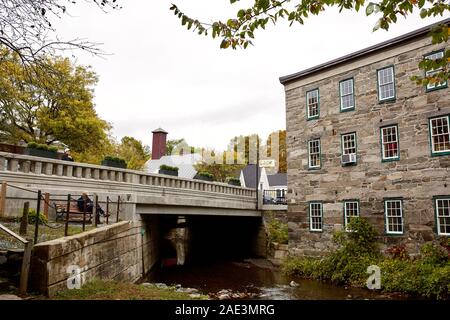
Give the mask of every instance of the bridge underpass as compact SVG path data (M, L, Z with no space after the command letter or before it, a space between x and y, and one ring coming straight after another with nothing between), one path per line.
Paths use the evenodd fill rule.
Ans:
M138 171L55 160L0 152L0 182L49 194L50 202L59 201L66 198L69 193L75 197L85 191L98 196L99 202L104 204L107 197L120 196L122 200L120 221L130 221L130 230L145 230L145 237L127 236L126 242L134 241L136 248L142 247L142 267L130 258L134 264L133 271L127 277L136 276L151 269L162 258L171 257L176 253L176 263L182 264L207 258L226 259L265 256L265 236L262 214L263 210L286 210L286 206L266 207L256 201L256 190L226 184L152 174ZM7 188L6 193L6 201L0 211L0 217L13 218L19 216L25 202L30 202L30 208L36 208L36 194L29 194L14 188ZM89 264L89 260L82 260L83 264ZM126 227L120 224L119 229ZM55 263L60 260L54 259Z
M152 215L143 217L143 221L149 230L158 229L159 255L163 264L176 264L180 265L213 262L213 261L234 260L266 256L267 242L262 217L251 217L192 215L181 216L171 215Z

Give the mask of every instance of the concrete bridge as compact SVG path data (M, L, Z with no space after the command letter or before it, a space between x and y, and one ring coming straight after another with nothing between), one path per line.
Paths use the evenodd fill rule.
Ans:
M52 201L63 201L70 194L77 198L83 191L98 195L100 203L105 203L107 195L112 198L120 196L123 201L123 219L132 220L140 219L139 215L153 214L176 215L207 215L230 216L261 216L262 204L256 204L256 190L222 183L180 178L171 176L151 174L139 171L72 162L8 153L0 152L0 181L30 189L49 193ZM36 196L18 189L8 188L5 214L10 217L19 214L23 201L31 201L31 208Z
M180 178L171 176L151 174L139 171L49 159L24 155L0 152L0 182L7 182L4 217L20 217L24 202L29 201L31 209L36 207L36 193L24 190L41 191L49 194L50 203L58 202L65 203L68 194L77 199L83 191L98 195L100 205L105 208L106 198L110 197L113 203L109 206L112 213L117 210L116 200L120 195L120 221L129 221L145 230L145 237L141 239L138 233L132 239L142 248L142 254L145 259L145 268L138 266L142 272L146 272L161 259L175 257L181 266L190 257L202 257L216 254L222 256L265 256L267 247L264 217L265 210L287 210L285 205L263 205L261 194L258 202L255 190L222 183ZM49 217L56 213L49 211ZM110 222L115 222L115 214Z

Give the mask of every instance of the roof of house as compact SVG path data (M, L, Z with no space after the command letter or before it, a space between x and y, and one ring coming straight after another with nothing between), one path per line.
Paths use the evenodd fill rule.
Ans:
M242 173L245 181L245 186L248 188L256 188L256 173L257 167L256 169L256 164L250 164L248 165L242 169ZM261 173L261 168L259 168L258 173L258 180L260 179Z
M197 170L195 169L194 165L202 160L202 155L194 153L196 154L172 155L168 156L164 156L159 159L155 160L149 160L145 165L145 170L150 173L158 173L160 165L164 165L179 167L178 175L179 177L188 178L192 179L197 174Z
M248 165L242 169L242 173L245 181L245 186L249 188L256 188L256 164L250 164ZM278 174L267 175L269 186L287 186L287 177L286 173L276 173ZM261 176L262 168L259 168L258 175L259 175L258 180L260 180Z
M377 44L366 48L341 57L310 68L304 70L296 73L285 76L280 77L279 80L282 84L286 84L292 81L300 79L304 77L347 62L351 60L365 56L395 45L398 45L429 33L431 28L439 24L450 24L450 18L441 21L427 26L402 35L397 37Z
M161 128L158 128L154 130L153 129L152 133L161 133L168 134L168 132Z
M271 186L287 186L287 174L285 173L276 173L278 174L267 175L269 184Z

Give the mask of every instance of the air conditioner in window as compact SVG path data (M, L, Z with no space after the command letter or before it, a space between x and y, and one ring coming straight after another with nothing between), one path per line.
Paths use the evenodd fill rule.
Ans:
M343 165L344 164L351 164L356 163L356 154L354 153L350 153L352 154L346 154L342 155L341 160Z

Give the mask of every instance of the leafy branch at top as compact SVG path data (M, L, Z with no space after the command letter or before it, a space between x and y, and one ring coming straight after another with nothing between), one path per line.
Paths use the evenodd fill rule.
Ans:
M252 42L255 37L255 31L259 29L264 30L269 22L275 25L281 20L287 20L291 25L296 22L302 25L310 15L317 15L331 7L338 7L340 12L344 10L353 10L358 11L365 6L366 15L376 14L381 16L372 30L384 29L388 30L391 25L396 23L399 17L405 17L413 13L417 8L421 18L441 16L450 11L450 2L446 0L384 0L377 2L370 2L366 5L366 0L254 0L253 5L247 8L238 9L236 16L225 21L218 20L210 23L202 22L187 15L174 3L170 8L188 30L192 29L202 35L211 35L213 39L219 36L222 40L219 48L225 49L230 48L234 49L241 48L246 49ZM443 58L432 61L424 59L419 66L423 71L438 70L430 76L424 77L415 76L414 80L423 84L444 82L449 79L450 51L446 50ZM442 25L434 28L431 33L433 43L448 42L449 30L448 25ZM230 0L231 4L239 3L239 0Z

